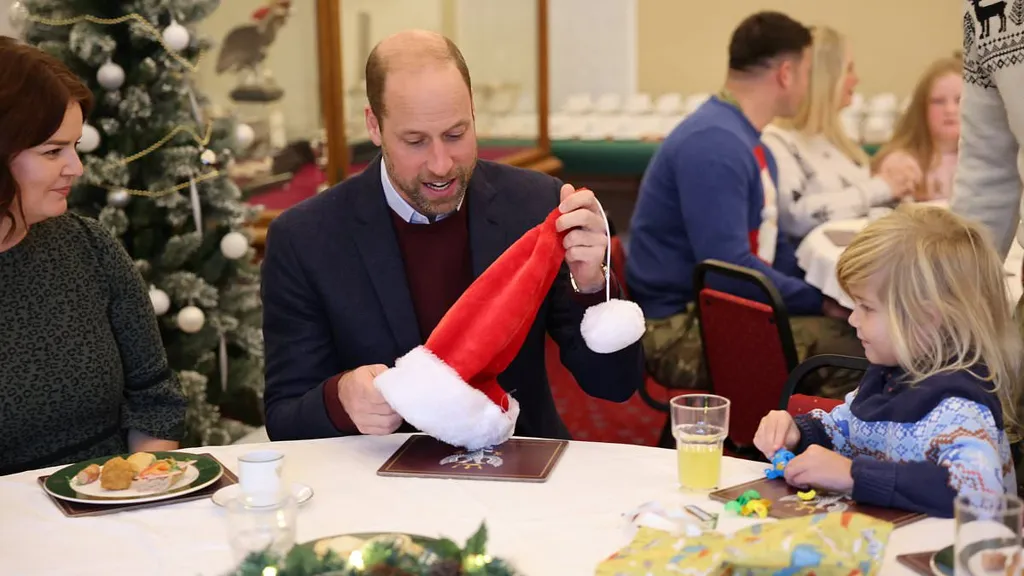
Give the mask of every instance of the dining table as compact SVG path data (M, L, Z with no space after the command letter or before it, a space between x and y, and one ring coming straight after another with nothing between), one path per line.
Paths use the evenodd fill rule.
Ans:
M761 521L724 512L723 503L712 501L706 493L689 493L678 489L677 462L674 450L634 445L570 441L545 482L523 482L378 476L378 470L409 436L396 434L192 448L183 451L210 454L237 474L239 457L254 450L275 450L284 454L285 477L311 487L314 496L297 508L296 541L300 543L334 535L374 532L391 532L450 538L462 543L486 522L489 554L510 561L521 575L593 575L600 562L631 541L628 513L644 503L656 502L668 508L694 504L709 512L720 514L717 530L728 533ZM7 575L220 575L229 573L239 563L229 543L225 510L208 498L98 516L65 517L39 484L38 477L59 470L60 466L0 477L0 573ZM927 518L895 529L887 543L881 575L915 574L896 560L898 554L935 550L953 543L953 522L947 519ZM723 457L720 486L725 487L764 477L766 463Z
M826 222L813 229L799 244L796 251L798 265L804 272L806 282L822 291L824 295L832 298L848 309L853 309L853 301L840 287L836 274L836 268L839 258L854 235L866 227L873 218L839 219ZM1022 281L1022 266L1024 266L1024 248L1015 239L1004 262L1007 298L1012 304L1016 304L1024 292ZM935 201L934 205L945 207L948 203Z

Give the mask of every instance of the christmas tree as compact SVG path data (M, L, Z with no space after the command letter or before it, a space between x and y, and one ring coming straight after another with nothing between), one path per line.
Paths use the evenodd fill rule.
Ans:
M217 8L220 0L18 0L10 7L10 19L25 41L58 57L84 80L95 95L96 105L86 122L78 148L86 170L68 198L71 210L99 220L126 248L148 285L171 368L177 373L189 399L184 446L227 444L260 423L263 385L263 349L258 269L245 227L260 211L244 203L240 189L227 177L226 169L235 155L251 141L252 130L227 118L209 118L204 97L191 83L199 66L213 65L213 58L204 57L212 43L197 36L195 25Z

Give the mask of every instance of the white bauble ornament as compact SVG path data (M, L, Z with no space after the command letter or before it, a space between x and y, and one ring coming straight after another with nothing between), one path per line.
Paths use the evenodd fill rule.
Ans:
M76 147L79 152L88 153L92 152L98 148L100 144L100 134L96 128L88 124L83 124L81 138Z
M22 1L16 0L9 6L8 18L12 28L16 31L21 31L28 20L29 15L29 11Z
M121 66L111 61L108 61L100 67L97 73L97 80L104 89L112 91L116 90L122 86L125 80L125 71Z
M236 126L235 137L239 148L246 149L252 144L255 138L255 132L252 127L247 124L241 123Z
M201 162L205 165L210 165L215 164L217 160L217 156L215 152L209 149L205 149L201 154L200 158Z
M106 200L109 206L124 209L129 203L131 198L129 193L122 189L113 189L108 192Z
M150 288L149 295L154 312L157 316L161 316L169 310L170 306L170 300L167 293L157 288Z
M175 51L180 51L188 47L190 40L190 36L188 30L183 26L172 20L171 24L163 30L162 35L163 40L167 47Z
M177 325L183 332L190 333L195 333L199 331L203 328L205 321L205 315L202 310L195 306L190 305L183 308L178 312L177 319Z
M238 232L230 232L223 237L220 243L220 247L221 251L226 258L234 260L243 257L247 252L249 248L249 243L246 237L242 234Z

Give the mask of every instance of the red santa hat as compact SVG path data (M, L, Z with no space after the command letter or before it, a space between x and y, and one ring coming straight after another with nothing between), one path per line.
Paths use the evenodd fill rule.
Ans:
M395 366L376 377L375 384L392 408L408 422L423 432L451 445L473 449L501 444L512 435L519 412L519 403L498 384L497 376L504 371L518 353L564 259L563 236L556 229L555 222L561 213L556 209L541 223L508 248L467 290L445 315L425 343L398 359ZM608 298L606 293L606 301L586 309L580 330L588 348L599 353L615 352L637 341L645 332L645 322L639 306L632 302Z

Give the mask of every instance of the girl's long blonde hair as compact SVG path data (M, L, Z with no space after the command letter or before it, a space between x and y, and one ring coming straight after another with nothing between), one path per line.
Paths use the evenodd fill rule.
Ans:
M949 74L963 75L963 60L954 56L940 59L932 63L926 70L916 85L907 108L896 123L892 139L879 150L872 160L872 172L876 171L886 157L893 152L902 150L908 153L916 160L923 171L928 172L938 160L928 121L928 111L933 87L939 79ZM927 183L923 180L914 194L915 198L925 198Z
M867 166L870 161L864 150L847 135L840 120L840 104L841 92L846 76L849 57L849 46L847 41L838 31L826 26L814 27L808 92L793 119L780 119L775 123L781 127L797 131L807 136L821 135L858 165Z
M843 252L837 264L837 274L840 285L847 294L864 289L869 280L876 280L879 292L876 296L888 312L890 337L900 366L914 385L936 374L968 370L993 384L1002 404L1005 429L1016 437L1024 343L1012 317L1003 265L990 240L980 227L944 208L917 204L903 204L892 213L868 225Z

